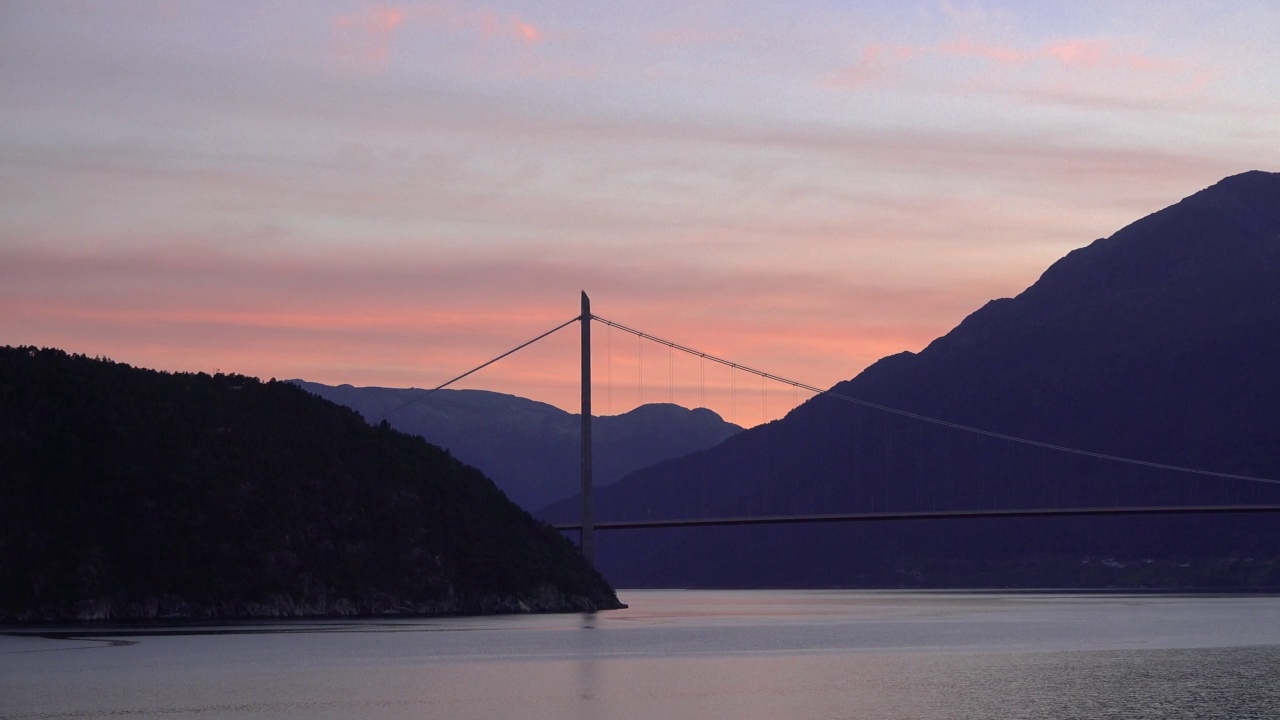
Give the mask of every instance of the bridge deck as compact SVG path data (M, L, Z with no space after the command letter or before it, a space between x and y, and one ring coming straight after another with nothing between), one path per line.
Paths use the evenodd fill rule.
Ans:
M1041 517L1162 515L1273 513L1280 512L1280 505L1221 505L1175 506L1060 508L930 511L759 516L654 520L608 521L594 523L594 530L606 530L685 527L726 526L844 522L908 521L919 520ZM581 530L582 523L555 523L552 527L562 530Z

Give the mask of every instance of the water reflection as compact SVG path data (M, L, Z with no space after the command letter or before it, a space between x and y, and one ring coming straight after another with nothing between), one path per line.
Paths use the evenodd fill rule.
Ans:
M42 652L57 647L83 647L95 634L81 628L64 633L67 639L0 636L0 720L65 717L210 718L519 718L523 720L732 717L747 720L788 717L960 719L1001 718L1276 718L1280 688L1280 597L1200 598L825 592L629 593L630 611L558 616L255 624L200 628L125 629L96 635L134 644L64 652Z
M577 706L579 710L578 717L587 720L603 717L600 713L596 699L599 679L598 658L599 648L598 633L594 632L597 627L597 613L587 612L580 615L580 632L575 634L578 645L578 679Z

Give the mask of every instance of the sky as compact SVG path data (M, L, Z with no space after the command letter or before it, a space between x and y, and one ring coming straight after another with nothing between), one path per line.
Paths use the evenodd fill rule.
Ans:
M0 344L48 346L167 371L229 372L360 386L433 387L579 314L579 291L589 292L595 314L751 367L822 388L846 380L882 356L921 349L992 298L1015 296L1065 254L1236 172L1280 169L1280 3L1272 2L661 2L340 2L288 0L1 0L0 5ZM617 415L644 401L706 406L747 427L780 416L808 396L593 324L594 410ZM576 410L579 333L571 326L456 385L512 393Z

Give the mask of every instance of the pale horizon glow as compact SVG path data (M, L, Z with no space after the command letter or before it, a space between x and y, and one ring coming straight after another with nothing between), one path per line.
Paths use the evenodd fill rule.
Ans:
M1267 4L1060 2L652 3L636 8L581 2L430 2L142 0L35 0L0 4L0 323L0 344L49 346L161 370L223 372L361 386L432 387L576 315L582 289L599 316L765 371L824 388L852 377L882 356L920 350L989 300L1016 295L1065 254L1236 172L1280 169L1279 6ZM748 427L781 416L806 396L719 369L597 325L594 329L595 411L617 415L643 401L701 405ZM517 394L577 411L577 329L567 329L457 385Z

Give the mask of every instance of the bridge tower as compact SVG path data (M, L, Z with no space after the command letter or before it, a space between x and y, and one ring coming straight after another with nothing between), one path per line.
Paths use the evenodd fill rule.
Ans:
M582 523L580 533L580 549L589 564L594 565L592 471L592 442L591 427L592 421L591 398L591 348L590 325L592 317L589 298L584 290L581 294L581 474Z

